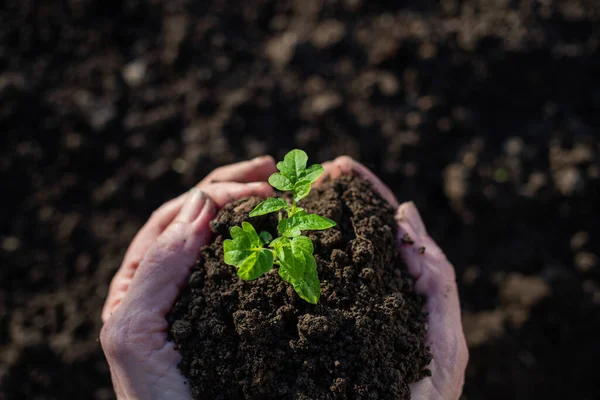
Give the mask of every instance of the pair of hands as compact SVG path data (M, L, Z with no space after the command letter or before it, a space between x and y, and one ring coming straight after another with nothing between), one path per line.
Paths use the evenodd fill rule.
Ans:
M274 160L268 156L216 169L190 191L168 202L155 211L133 240L117 273L112 281L102 315L104 325L99 337L110 368L114 389L119 399L154 399L191 400L191 394L177 366L181 359L172 342L167 341L168 324L165 317L172 307L187 278L201 247L209 243L211 238L209 224L219 209L229 202L249 196L268 197L274 194L266 179L277 170ZM347 174L354 173L368 180L382 197L398 210L396 216L399 238L408 232L415 245L399 245L399 250L416 282L416 290L427 297L428 327L427 343L431 346L433 360L429 366L433 375L411 385L412 399L454 400L459 398L464 381L464 374L468 359L468 353L461 323L460 308L454 270L442 251L428 235L415 205L411 202L400 205L391 191L367 168L348 157L340 157L333 161L324 163L325 175L334 178ZM422 246L427 249L422 255L418 250Z

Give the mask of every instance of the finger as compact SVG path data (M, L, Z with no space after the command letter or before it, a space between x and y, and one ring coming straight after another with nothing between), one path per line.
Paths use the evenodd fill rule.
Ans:
M154 227L144 235L145 241L142 250L142 244L136 244L136 248L141 250L133 253L131 257L125 260L122 267L113 280L109 294L103 310L102 316L104 323L121 303L126 296L132 282L137 276L142 261L146 256L150 247L156 245L159 238L167 233L164 222L170 218L170 223L179 223L184 219L183 212L190 212L189 208L185 211L181 204L190 194L181 195L182 199L177 201L178 207L174 207L173 203L166 207L170 212L154 212L162 218L153 221L151 226L158 225L162 226L160 232ZM273 190L269 184L262 182L257 182L244 184L240 183L226 182L205 185L201 192L210 199L215 212L229 202L250 196L267 197L273 194ZM154 234L152 243L147 243ZM210 234L210 230L207 224L206 230Z
M350 157L346 156L340 156L333 161L322 163L325 170L324 173L317 182L318 185L327 177L331 177L332 179L336 179L344 175L350 175L354 174L361 177L369 182L375 191L395 209L399 204L396 198L389 188L370 170Z
M248 183L222 182L202 186L202 190L213 200L216 207L218 209L222 208L225 204L242 198L254 196L259 197L268 197L274 194L272 187L267 182L256 182Z
M110 285L108 295L102 311L102 319L105 323L112 310L119 304L128 288L129 285L142 258L156 239L173 220L180 210L188 193L182 195L166 203L154 212L135 237L126 253L120 268L115 275Z
M156 211L136 236L125 256L121 266L110 284L109 292L102 311L102 319L104 323L123 299L135 274L140 262L150 247L180 211L187 194L183 194L179 197L168 202ZM266 197L274 194L270 185L264 182L256 182L247 184L228 182L210 184L200 184L199 186L204 188L204 192L210 195L217 209L221 208L226 204L237 199L251 196Z
M211 234L209 223L215 217L216 209L208 194L196 188L191 192L175 219L159 237L144 257L132 281L129 289L123 301L122 306L132 312L138 312L151 311L149 318L162 322L170 310L188 275L191 267L195 264L200 248L209 243Z
M462 326L459 298L454 269L442 251L428 234L416 206L411 202L401 204L396 216L401 254L407 265L408 271L416 280L415 288L417 292L426 296L427 300L425 307L428 314L428 341L432 350L435 367L435 375L432 379L444 384L436 385L436 389L447 388L449 399L461 391L464 373L468 360L468 352Z
M237 182L242 183L263 181L267 181L270 175L277 171L274 159L270 156L262 156L254 159L220 167L213 171L200 182L200 186L212 183L221 182Z

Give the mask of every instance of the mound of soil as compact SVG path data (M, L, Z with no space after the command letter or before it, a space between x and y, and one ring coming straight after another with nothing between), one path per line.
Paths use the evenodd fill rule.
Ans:
M283 281L274 270L255 281L245 282L238 278L235 269L223 262L223 241L229 237L229 228L249 219L259 230L273 231L277 221L275 215L248 219L248 213L262 200L256 198L240 200L223 208L211 225L215 235L212 244L203 248L198 262L189 278L189 285L175 305L171 317L171 333L183 356L180 368L189 379L194 397L198 399L411 399L408 384L431 374L426 368L432 358L425 344L426 322L422 298L413 291L414 284L396 250L394 212L361 178L344 178L328 182L311 193L301 204L310 212L326 216L338 222L335 228L309 234L313 241L322 291L320 304L312 305L299 298L290 285Z

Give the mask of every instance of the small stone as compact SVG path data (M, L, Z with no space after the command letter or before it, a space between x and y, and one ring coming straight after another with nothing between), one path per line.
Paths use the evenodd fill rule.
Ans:
M272 63L281 66L285 66L292 58L295 51L298 40L297 35L292 32L287 32L274 38L269 41L266 46L266 53Z
M399 91L400 85L397 78L391 73L384 72L379 74L378 81L379 87L382 93L386 96L391 96L395 95Z
M509 139L508 139L505 144L505 152L510 156L516 156L520 155L522 151L524 146L522 138L514 137Z
M575 263L578 269L581 273L586 272L590 270L598 264L598 258L594 253L588 252L583 251L576 254L575 259Z
M561 193L566 196L571 195L578 187L581 183L581 175L579 171L576 167L569 167L557 171L554 175L555 184Z
M326 48L331 46L337 43L342 40L345 35L345 25L341 22L337 20L326 20L319 25L314 31L312 37L312 41L315 46L319 48Z
M19 249L21 245L21 241L17 237L13 236L9 236L4 239L2 243L2 249L8 252L13 252Z
M134 61L128 64L123 68L122 73L123 78L127 84L131 87L136 87L140 85L143 81L145 77L147 68L145 62L139 61Z
M316 96L312 99L311 106L311 111L316 115L322 115L329 111L338 107L342 104L342 99L340 95L336 93L332 92L327 92Z
M172 164L171 168L176 172L180 174L183 174L188 168L188 162L185 160L181 158L176 158L172 163Z
M588 232L582 231L576 233L576 234L572 236L570 244L572 250L578 250L580 249L587 244L589 240L589 236Z

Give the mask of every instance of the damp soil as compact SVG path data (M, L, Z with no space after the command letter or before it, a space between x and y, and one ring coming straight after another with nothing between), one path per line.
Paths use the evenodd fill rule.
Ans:
M372 190L366 181L354 176L324 183L312 192L301 204L308 212L323 215L336 221L339 225L329 230L311 233L322 291L320 303L312 305L299 298L292 288L274 270L255 281L245 282L237 277L235 268L223 262L223 241L229 238L229 229L246 221L252 222L258 230L273 231L277 223L276 215L249 219L248 214L261 200L257 198L242 199L223 208L211 225L214 235L213 242L202 249L186 288L172 310L170 333L183 357L180 368L187 378L195 399L295 399L302 400L357 399L410 400L409 384L431 374L427 367L432 358L425 343L426 316L423 310L424 299L414 292L414 284L397 252L394 210Z

